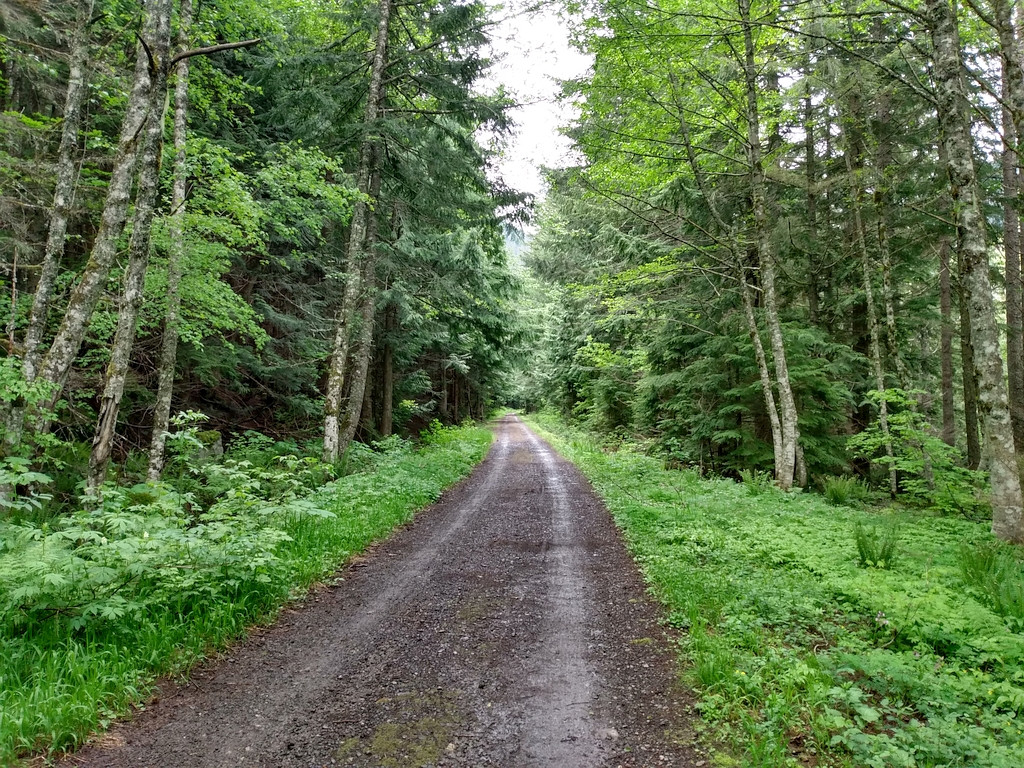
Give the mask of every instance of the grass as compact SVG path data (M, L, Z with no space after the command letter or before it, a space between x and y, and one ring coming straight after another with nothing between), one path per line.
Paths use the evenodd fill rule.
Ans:
M789 493L724 479L702 479L694 471L666 470L660 461L625 448L608 454L590 438L548 417L530 420L560 452L578 465L607 503L655 595L663 602L667 621L679 630L679 652L687 680L698 691L700 714L721 766L868 766L872 768L923 768L933 766L1007 767L1024 765L1024 621L1017 610L1022 581L1018 553L993 541L986 524L914 511L876 512L836 506L812 493ZM884 545L892 546L882 567L860 562L856 531L877 531L868 560L881 561Z
M250 626L271 620L284 602L299 597L313 584L331 574L348 559L412 518L416 510L437 499L442 491L466 475L485 455L492 435L485 429L466 427L435 432L422 450L399 452L369 463L362 471L327 484L312 494L307 501L334 516L285 516L268 522L288 535L275 544L275 579L223 580L210 585L209 600L153 600L110 620L92 621L77 629L62 620L17 619L16 611L8 611L0 625L0 765L10 765L19 758L38 752L52 753L73 748L147 697L157 676L182 673L214 651L243 636ZM203 582L192 589L207 589Z

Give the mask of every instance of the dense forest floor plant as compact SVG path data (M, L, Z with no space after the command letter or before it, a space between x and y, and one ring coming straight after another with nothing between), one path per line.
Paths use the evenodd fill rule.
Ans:
M551 416L531 418L556 448L581 468L607 503L655 595L664 603L668 623L679 630L679 649L688 680L698 691L700 712L712 741L725 746L717 764L752 766L816 765L915 768L919 766L1016 766L1024 764L1024 618L1024 572L1014 549L994 541L987 524L925 507L883 511L828 504L819 496L702 477L688 469L665 469L663 461L620 446L614 453ZM888 547L888 555L860 553L857 530L877 549Z
M242 635L248 626L271 619L279 607L402 523L468 472L486 454L491 433L473 426L445 429L436 424L423 434L420 449L395 436L371 449L353 446L345 475L331 481L332 469L284 444L251 433L221 460L204 462L193 456L178 482L103 487L101 496L72 514L41 521L31 518L0 520L0 765L34 752L71 749L93 732L144 699L157 675L182 673L211 651ZM172 445L203 447L195 419L186 419Z

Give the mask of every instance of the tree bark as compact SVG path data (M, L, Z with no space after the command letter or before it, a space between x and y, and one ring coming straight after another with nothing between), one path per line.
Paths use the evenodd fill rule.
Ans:
M736 271L736 278L740 289L748 331L754 348L764 400L769 421L773 447L774 470L776 478L780 476L780 464L783 454L782 428L774 393L774 387L755 313L751 289L746 277L746 265L741 261L738 248L731 244L729 248ZM709 192L690 137L689 125L682 110L680 110L679 121L688 161L696 183L705 203L713 217L723 238L730 238L730 228L722 216L713 197Z
M396 329L396 308L390 304L385 313L385 335L383 349L383 369L381 399L381 437L389 437L393 431L394 368L394 349L392 335Z
M140 44L137 49L134 79L122 125L103 210L88 262L80 280L72 293L65 313L48 352L42 362L37 376L54 386L46 405L52 408L58 398L80 347L89 322L101 296L117 251L117 243L123 231L130 201L139 142L144 133L151 108L157 72L152 72L145 46ZM169 13L164 13L168 0L146 0L144 7L144 21L141 36L150 47L169 34Z
M941 391L942 423L942 440L950 446L955 445L956 438L953 375L953 363L952 350L953 328L951 316L950 245L948 237L943 236L939 243L940 310L941 323L940 340Z
M103 483L112 450L118 416L136 333L137 321L143 298L145 277L149 261L152 227L157 201L164 128L168 71L170 55L170 22L173 0L159 0L152 8L161 20L157 35L148 42L154 61L153 84L150 91L149 117L145 129L145 136L140 160L139 177L122 299L119 309L117 326L105 375L104 389L100 399L99 415L89 463L88 487L94 491Z
M875 388L880 394L878 421L883 438L885 454L888 460L889 492L891 497L895 497L898 491L897 473L894 461L894 450L889 427L886 381L882 363L880 334L875 305L872 274L872 266L866 239L862 208L864 194L859 175L862 171L858 163L853 163L853 156L856 152L855 141L848 132L848 150L846 154L846 163L850 181L851 193L851 205L853 216L854 238L861 262L862 274L862 283L865 295L866 317L870 335L870 359L875 382Z
M1007 374L1011 424L1017 453L1024 451L1024 308L1022 304L1021 265L1021 238L1019 208L1020 185L1019 174L1019 143L1024 134L1024 79L1019 44L1013 22L1011 3L1006 0L990 0L1000 40L1003 106L1002 111L1003 146L1002 161L1004 227L1003 236L1005 263Z
M367 258L363 275L364 295L362 299L359 333L355 346L353 369L347 406L341 432L340 445L340 454L343 456L354 437L359 423L367 381L373 342L376 290L373 258Z
M779 396L779 412L782 437L782 456L776 460L777 471L776 482L783 490L791 489L794 479L797 448L799 441L798 415L790 381L776 293L774 253L767 218L767 196L760 141L757 72L750 11L750 0L739 0L744 42L744 69L746 96L746 114L752 211L754 220L754 234L759 258L760 276L766 318L775 369L775 378Z
M818 247L817 198L816 182L817 178L814 119L812 96L810 81L810 65L809 60L805 66L806 90L804 99L805 167L807 186L806 203L807 207L808 273L808 288L807 293L809 322L813 327L819 323L819 295L817 258L820 251Z
M374 357L371 349L361 408L358 429L365 439L372 439L376 429L373 400L375 385L374 371L376 367Z
M81 125L82 107L87 88L86 72L89 42L88 27L94 9L94 0L79 0L76 15L76 25L71 44L69 77L65 101L61 136L56 165L56 182L47 238L29 321L25 336L23 374L26 381L31 382L35 379L39 358L38 348L44 333L50 302L65 244L77 176L76 152Z
M958 279L957 284L960 321L960 343L965 433L967 452L967 468L977 470L981 464L981 448L979 427L978 380L978 373L975 366L975 356L971 333L972 323L971 311L968 297L959 278L964 272L963 259L958 257Z
M772 435L775 470L775 475L779 476L780 468L779 463L783 454L782 429L778 410L775 399L772 379L756 318L750 288L741 270L739 277L744 309L744 314L747 322L748 330L754 349L766 410L769 420Z
M947 0L926 0L926 12L934 50L933 65L937 110L947 157L947 168L955 207L962 268L960 282L970 308L971 332L976 367L979 374L979 401L985 420L986 450L990 465L991 499L993 511L992 531L1001 539L1017 542L1024 540L1022 494L1012 430L990 279L985 224L982 214L973 151L969 106L963 72L962 54L955 14Z
M69 50L69 75L65 98L60 141L56 163L56 180L47 236L22 351L22 377L28 385L35 381L40 360L39 346L44 334L51 300L63 254L78 174L76 159L79 134L81 129L82 107L87 89L86 71L89 51L88 25L92 17L95 0L78 0L76 12L76 19ZM15 402L7 414L4 440L6 448L12 449L21 442L25 420L24 402ZM12 285L16 284L12 274Z
M158 384L147 474L149 482L159 481L164 464L166 435L169 425L179 333L180 292L185 254L184 227L187 176L186 149L189 72L189 58L184 58L176 64L174 102L174 166L169 229L170 241L168 254L166 308L158 372ZM179 27L177 37L177 49L185 52L189 48L192 17L192 0L181 0L179 11Z
M892 254L889 235L890 227L889 221L891 200L888 189L887 171L893 162L892 142L887 130L892 121L892 94L888 87L882 87L875 96L874 127L872 131L874 148L872 161L873 171L873 199L876 223L876 237L882 281L882 303L885 319L886 345L900 385L905 391L910 389L910 378L908 369L900 353L895 312L895 291L892 278ZM876 44L882 46L886 42L881 19L875 16L873 24L873 37Z
M365 135L362 142L357 180L359 190L364 196L354 207L348 247L348 277L343 305L336 327L325 395L325 411L323 461L332 463L337 462L347 446L347 441L342 440L342 420L343 396L352 330L352 322L361 288L359 273L362 261L368 254L366 238L374 201L370 193L374 179L375 149L377 125L384 92L384 74L388 60L388 42L393 0L380 0L377 32L365 113Z

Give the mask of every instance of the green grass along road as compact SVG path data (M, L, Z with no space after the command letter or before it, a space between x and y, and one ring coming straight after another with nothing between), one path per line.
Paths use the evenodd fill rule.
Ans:
M100 513L80 516L61 532L40 525L0 526L0 656L0 765L11 765L20 755L73 748L93 732L146 698L156 676L183 672L210 653L243 635L251 625L272 620L280 606L331 574L351 557L411 519L413 514L471 471L487 452L492 433L476 427L432 431L418 450L396 440L387 452L363 455L364 468L286 503L259 504L253 494L239 495L242 483L281 481L281 474L249 472L230 478L240 504L195 523L173 494L116 497Z
M711 738L725 748L716 758L721 766L825 765L887 767L968 766L974 768L1024 766L1024 602L1019 563L992 546L987 524L917 512L881 513L828 504L817 494L782 494L766 484L739 484L727 479L702 479L693 471L665 470L661 461L626 449L607 453L591 439L550 418L533 417L527 421L584 472L607 503L653 591L664 603L669 623L677 628L685 676L698 692L702 717ZM857 523L870 536L873 525L885 529L894 516L898 524L897 558L883 567L861 567L855 542Z

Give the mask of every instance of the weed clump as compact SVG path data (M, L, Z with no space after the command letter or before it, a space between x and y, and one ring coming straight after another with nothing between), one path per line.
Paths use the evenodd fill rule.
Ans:
M872 567L882 569L891 569L896 561L899 542L899 528L894 522L882 527L881 532L875 524L869 527L858 521L854 527L854 538L858 556L858 564L864 568Z
M825 499L831 506L846 506L854 502L862 502L867 498L869 492L865 483L857 478L849 476L833 476L822 479L822 491Z
M966 583L978 592L982 600L1001 616L1024 620L1024 569L1017 553L1007 545L994 540L978 544L961 546L959 556L961 572Z
M743 469L739 472L743 485L751 496L758 496L772 489L773 485L773 479L771 473L752 469Z

